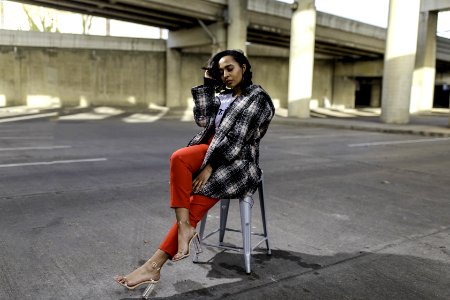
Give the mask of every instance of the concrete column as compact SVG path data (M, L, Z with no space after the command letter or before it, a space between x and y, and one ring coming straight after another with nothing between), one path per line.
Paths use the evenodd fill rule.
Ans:
M224 22L217 22L217 27L216 25L214 32L213 30L214 38L215 38L212 44L212 54L214 54L227 49L227 28Z
M180 89L181 85L181 54L179 50L167 48L166 53L166 100L165 102L167 107L181 107L181 93Z
M246 53L247 30L248 22L248 15L247 11L248 1L246 0L228 0L228 19L227 42L227 49L240 49Z
M415 112L423 110L431 110L433 106L435 79L436 69L435 71L436 57L436 37L438 12L422 12L420 15L418 41L415 68L413 75L413 84L411 92L411 97L410 112Z
M390 0L389 17L384 62L383 79L381 120L386 123L390 123L405 124L409 122L409 113L412 82L416 53L420 4L420 0Z
M289 68L288 106L288 115L301 118L309 118L310 114L310 110L309 106L312 95L313 81L314 57L315 32L316 24L316 12L314 0L302 0L294 2L291 23L290 53Z
M381 82L378 80L374 80L372 81L371 92L370 107L380 107L381 97Z

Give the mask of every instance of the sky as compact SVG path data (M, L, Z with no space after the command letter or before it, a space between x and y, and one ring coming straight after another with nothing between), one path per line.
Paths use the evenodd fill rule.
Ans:
M387 28L389 5L389 0L315 0L316 10L335 15L384 28ZM110 35L115 36L129 36L147 38L167 38L167 31L152 27L128 23L115 20L110 20ZM16 29L27 30L28 22L22 8L22 4L10 1L0 0L3 5L4 12L3 17L0 21L0 28L7 29ZM61 32L70 33L81 33L81 25L79 25L75 30L73 24L81 24L81 16L77 14L62 12L60 17L56 20ZM437 35L450 39L450 12L439 12ZM89 34L102 35L106 35L106 23L105 19L95 17ZM45 8L34 7L35 11L45 11ZM292 3L294 0L277 0L283 2ZM18 13L10 13L15 10Z
M388 22L389 4L389 0L315 0L316 9L319 11L335 15L380 27L386 28ZM440 12L438 18L438 24L437 35L443 37L450 38L450 11L445 12ZM292 3L292 0L277 0L283 2Z

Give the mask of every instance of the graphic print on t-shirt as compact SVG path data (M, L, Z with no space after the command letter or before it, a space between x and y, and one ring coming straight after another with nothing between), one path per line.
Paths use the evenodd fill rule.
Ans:
M227 109L233 101L234 99L231 93L229 93L227 94L219 95L219 98L221 103L217 114L215 119L215 123L216 133L218 129L224 114Z

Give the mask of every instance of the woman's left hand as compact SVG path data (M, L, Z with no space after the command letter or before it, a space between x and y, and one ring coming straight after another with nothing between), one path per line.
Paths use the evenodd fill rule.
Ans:
M212 167L208 164L193 181L193 186L192 186L194 194L195 193L196 193L202 189L205 184L208 180L212 173Z

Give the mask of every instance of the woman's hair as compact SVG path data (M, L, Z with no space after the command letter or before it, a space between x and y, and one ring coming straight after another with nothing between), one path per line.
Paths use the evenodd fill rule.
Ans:
M222 57L226 56L230 56L234 58L234 59L241 67L245 64L246 68L243 74L243 78L240 84L242 89L252 84L252 74L251 67L250 63L248 59L241 50L225 50L216 54L209 59L207 63L206 67L202 68L208 70L209 75L215 80L217 81L220 86L224 87L221 77L221 73L219 67L219 61Z

